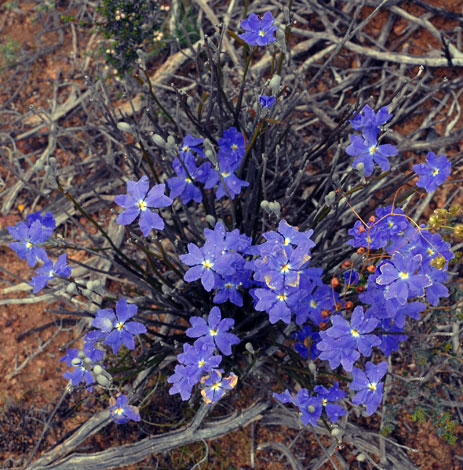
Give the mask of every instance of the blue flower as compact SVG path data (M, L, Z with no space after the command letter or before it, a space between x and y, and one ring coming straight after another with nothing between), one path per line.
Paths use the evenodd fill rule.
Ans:
M51 212L46 212L42 217L41 211L37 211L37 212L30 214L26 216L26 223L29 228L37 219L42 225L42 229L45 240L51 236L53 231L56 226L56 222Z
M192 327L186 330L186 335L191 338L200 338L195 343L200 342L200 344L207 343L214 345L226 356L228 356L232 354L231 346L238 344L240 341L238 337L227 331L234 325L235 320L231 318L221 318L221 312L219 307L213 307L210 311L207 322L203 318L194 316L189 319Z
M71 267L67 266L66 254L61 254L55 264L50 260L45 253L45 258L40 258L44 263L41 267L37 269L35 277L33 276L29 284L33 286L33 293L37 293L47 285L50 280L58 276L66 278L70 276L72 271Z
M95 362L99 361L103 358L104 352L98 349L94 349L93 353L86 354L75 348L67 349L66 355L59 360L60 362L65 361L68 367L74 367L74 371L66 371L63 375L63 377L71 381L74 386L77 386L84 380L89 391L93 390L91 384L95 382L94 378L91 371Z
M37 262L47 257L45 250L42 247L38 246L49 238L49 232L45 230L40 220L35 220L29 225L24 222L20 222L15 226L9 226L7 227L10 234L17 241L9 243L9 247L15 251L20 259L26 259L29 266L35 266Z
M341 315L331 316L332 325L329 329L320 332L321 341L316 346L321 352L319 359L328 360L332 369L336 368L341 364L346 371L351 371L354 363L360 356L359 352L364 356L370 356L372 346L376 346L381 343L380 339L375 335L369 334L378 324L380 320L373 318L365 318L362 306L357 306L353 311L350 324Z
M418 187L423 188L429 193L435 191L447 178L451 172L451 162L443 155L437 157L433 152L429 152L426 159L426 163L422 163L413 165L413 170L420 176L416 184Z
M194 381L192 377L190 367L184 366L184 365L176 364L174 374L167 378L167 382L174 384L169 390L169 394L172 395L179 393L181 395L181 399L184 401L188 400L191 396L192 388L197 382Z
M234 274L235 270L233 267L233 263L236 258L234 254L223 254L223 241L218 236L215 244L214 237L210 237L206 242L204 246L200 248L192 243L188 244L189 253L180 255L180 260L187 265L192 267L185 273L184 280L190 282L200 279L205 290L209 292L216 287L216 278L215 274L226 276Z
M163 230L165 225L163 219L156 213L150 210L153 208L162 208L172 205L172 199L164 195L165 189L165 184L155 185L148 193L149 187L149 183L147 175L141 177L138 182L132 181L127 181L127 188L128 194L120 195L115 196L114 201L119 205L127 209L116 218L118 224L125 225L129 225L141 214L139 222L140 228L144 236L148 236L152 229Z
M388 159L390 157L398 154L397 148L390 144L379 145L377 141L378 129L373 127L367 127L364 131L364 136L350 135L351 144L346 149L346 153L351 156L355 156L353 163L354 168L357 168L359 163L364 163L364 176L370 176L373 172L375 162L380 166L383 171L390 170L390 165Z
M184 352L178 355L178 362L186 366L188 369L190 376L190 382L195 384L199 381L202 374L208 372L218 367L222 360L222 356L218 355L214 355L215 346L213 343L203 342L196 342L193 346L187 343L184 344Z
M276 100L277 99L273 96L263 95L259 97L259 101L263 109L264 108L270 108L275 104Z
M138 408L134 406L128 405L128 396L121 394L116 399L112 398L110 400L110 415L117 424L123 424L131 420L136 421L140 421L140 417Z
M376 283L381 286L385 286L384 293L385 300L396 299L400 305L405 305L408 298L416 296L424 295L424 288L432 285L432 281L425 275L416 273L422 262L422 255L409 256L396 252L392 257L391 262L387 261L378 267L380 274L376 279Z
M365 105L361 111L361 112L356 115L350 122L354 129L359 130L369 127L378 127L383 125L394 116L388 112L387 106L382 107L375 115L374 111L369 105Z
M132 304L128 304L125 298L121 298L116 305L116 315L113 309L100 309L91 324L105 334L104 343L111 346L115 355L123 345L132 351L135 348L134 335L145 333L148 329L140 322L127 321L135 315L138 309L136 305Z
M219 147L218 158L219 162L229 159L230 163L230 169L235 172L239 167L245 152L245 144L243 135L234 127L231 127L223 131L223 137L218 140Z
M182 144L179 151L182 159L186 158L187 154L193 155L192 152L194 152L201 157L206 158L202 149L202 144L205 139L200 137L196 138L188 134L183 140Z
M307 389L301 388L296 396L292 397L288 389L280 394L276 393L272 394L274 398L285 404L288 403L292 403L299 408L301 420L306 427L309 424L317 428L317 421L320 417L323 409L322 398L310 395Z
M352 401L355 405L366 404L366 411L367 415L373 414L381 403L384 384L380 381L386 373L389 365L384 361L376 365L369 361L367 361L364 373L359 367L352 370L352 374L354 379L349 385L350 389L358 391L353 398Z
M246 32L239 35L239 37L245 41L249 46L263 46L274 42L276 39L273 33L279 28L275 25L273 25L274 20L272 14L268 10L261 20L255 13L251 13L248 18L241 21L241 26Z
M319 333L314 331L310 325L305 325L301 330L294 333L293 336L296 340L294 347L297 352L306 360L309 356L309 350L310 352L310 360L314 360L320 353L316 346L320 339Z
M322 404L325 408L325 410L331 422L336 423L340 417L347 414L346 410L340 405L335 403L329 403L334 401L338 401L346 397L346 394L343 390L339 389L339 385L337 382L329 389L321 385L314 386L314 392L316 392L318 397L322 399Z
M238 378L232 371L228 377L222 377L222 372L219 370L213 370L208 376L204 377L201 381L205 388L201 390L201 394L205 403L209 404L217 402L225 394L227 390L233 389L237 384Z

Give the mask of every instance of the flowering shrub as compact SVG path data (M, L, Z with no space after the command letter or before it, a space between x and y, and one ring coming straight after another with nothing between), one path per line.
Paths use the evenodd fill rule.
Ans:
M346 179L333 178L330 183L336 190L324 194L324 202L309 216L303 217L307 203L293 182L306 171L307 161L298 155L298 168L281 167L282 143L286 137L278 114L286 99L277 70L272 68L273 77L242 106L248 67L252 58L247 48L243 84L235 102L222 93L221 79L214 76L221 119L202 121L201 113L208 96L207 92L195 106L182 97L179 102L194 125L180 135L135 132L130 124L120 121L113 132L116 137L127 131L137 141L131 162L118 174L127 191L119 184L114 199L115 222L128 244L122 248L115 245L105 225L93 219L65 186L58 171L53 182L81 215L89 219L108 246L91 248L96 252L112 249L123 294L116 296L75 279L66 253L60 252L54 263L46 251L64 248L53 236L57 225L51 213L35 213L8 229L14 240L9 246L32 267L41 264L30 281L34 293L67 285L65 291L70 297L85 296L93 305L80 348L68 348L61 360L71 369L64 373L70 387L109 395L109 413L116 424L145 420L144 397L137 391L163 361L167 362L160 374L162 385L170 388L168 393L194 405L200 397L209 406L236 392L244 379L253 378L254 368L278 350L284 358L304 367L300 377L283 374L272 385L274 402L297 407L302 424L332 428L359 406L368 416L376 412L382 403L389 358L411 335L406 322L419 320L421 314L450 296L448 271L455 259L447 236L437 230L443 226L461 236L461 225L454 224L460 209L436 215L429 227L412 219L403 201L411 195L435 191L451 175L450 159L429 152L425 163L412 165L418 181L398 187L373 208L374 214L365 221L348 196L385 177L383 172L393 172L401 157L397 147L389 143L386 125L393 126L394 110L384 105L376 111L367 104L347 114L331 140L343 149ZM284 55L282 40L270 11L260 18L253 12L240 23L245 32L236 36L250 46L272 48ZM352 213L349 225L336 227L337 234L327 234L322 222L332 210ZM158 102L146 74L144 91L151 103ZM326 257L328 244L340 237L335 258ZM412 192L402 200L399 196L406 187ZM361 178L357 187L348 178ZM273 94L264 94L267 84ZM140 408L129 403L140 402Z

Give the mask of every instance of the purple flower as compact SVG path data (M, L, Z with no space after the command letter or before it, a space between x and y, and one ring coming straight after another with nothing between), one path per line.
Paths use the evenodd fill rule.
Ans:
M326 330L320 332L321 341L316 346L321 352L319 359L328 360L332 369L336 368L340 363L346 371L351 371L354 363L360 356L359 352L364 356L370 356L372 346L376 346L381 343L380 339L375 335L369 334L378 324L380 320L373 318L365 318L362 306L357 306L353 311L350 324L341 315L331 316L332 327Z
M274 393L273 396L282 403L292 403L299 408L301 420L306 427L309 424L317 428L317 421L320 417L323 409L321 397L317 397L310 395L307 389L301 388L294 398L287 389L282 394Z
M347 414L346 410L340 405L335 403L329 403L334 401L338 401L346 397L346 394L343 390L339 389L339 384L336 382L329 390L323 386L319 385L314 387L314 392L316 392L318 397L322 399L322 404L325 408L327 414L331 422L336 423L340 417Z
M202 149L202 144L205 138L200 137L196 138L190 135L186 135L184 139L180 148L180 155L183 160L188 154L192 155L192 152L194 152L201 157L206 158Z
M320 339L319 333L314 331L310 325L306 325L300 330L293 334L293 338L295 338L296 342L294 346L295 350L304 358L307 359L309 356L309 350L310 352L310 359L313 360L321 353L316 346Z
M43 236L46 237L44 241L45 241L51 236L53 231L56 226L56 222L51 212L46 212L43 217L40 211L35 212L26 216L26 223L29 228L37 219L42 225Z
M259 97L259 101L263 109L264 108L270 108L275 104L276 100L277 99L273 96L263 95Z
M223 254L223 240L220 236L212 235L206 242L204 246L200 248L192 243L188 244L189 253L180 255L180 260L187 265L192 267L185 273L184 280L190 282L200 279L205 290L209 292L216 286L216 280L215 273L225 276L231 275L235 273L235 269L233 267L233 263L236 258L234 254Z
M272 15L269 11L264 14L261 20L255 13L251 13L248 18L241 21L241 26L246 32L239 35L239 37L245 41L249 46L263 46L274 42L276 39L273 33L279 28L275 25L273 25L274 20Z
M258 301L255 306L256 311L266 311L269 315L269 320L271 324L275 324L280 320L287 324L290 324L292 310L297 302L299 301L300 295L300 291L297 289L292 289L272 290L264 288L258 288L253 291L254 296L258 299Z
M135 315L138 309L136 305L132 304L128 304L125 298L121 298L116 305L116 315L113 309L100 309L92 322L92 325L106 334L104 341L105 344L112 346L113 352L116 355L122 345L131 350L135 349L134 335L145 333L148 329L140 322L127 321Z
M356 115L350 122L354 129L359 130L369 127L378 127L383 125L394 116L388 112L387 106L382 107L375 115L374 111L369 105L365 105L361 111L361 112Z
M429 286L433 283L429 278L422 274L415 274L422 262L422 255L409 256L396 252L392 257L392 262L384 262L379 268L380 275L376 279L376 283L381 286L385 286L384 291L384 298L387 300L392 299L396 299L400 305L406 305L407 299L411 297L424 295L424 288Z
M191 396L192 388L197 382L192 380L191 372L189 367L182 365L178 364L175 366L175 370L174 374L167 378L167 382L174 385L169 389L169 394L172 395L179 393L181 395L181 399L184 401L188 400Z
M416 184L417 186L425 189L429 193L435 191L447 178L451 172L451 162L443 155L437 157L433 152L429 152L426 159L426 163L422 163L413 165L413 170L420 176Z
M367 127L364 131L364 136L350 135L351 144L346 149L346 153L351 156L355 156L353 163L354 168L357 168L359 163L363 163L365 176L370 176L373 172L375 162L380 166L383 171L390 170L390 165L388 159L391 156L397 155L398 151L392 144L379 145L377 141L377 136L378 132L377 128L371 127Z
M43 226L40 220L35 220L29 225L24 222L20 222L15 226L9 226L7 227L10 234L17 241L9 243L9 247L15 251L20 259L26 259L29 266L35 266L40 259L45 259L47 256L45 251L42 247L38 246L49 238L49 232Z
M41 259L44 263L41 267L36 270L36 275L32 277L32 278L29 284L33 286L33 293L37 293L47 285L50 280L58 276L66 278L70 276L72 271L71 267L67 266L66 254L61 254L55 264L50 260L45 253L45 258Z
M96 349L92 353L87 355L76 348L67 349L66 355L62 357L59 361L65 361L68 367L74 367L74 371L66 371L63 375L63 377L71 381L74 386L78 386L84 380L90 392L94 388L90 385L95 381L91 371L95 362L99 361L103 358L104 352L100 350ZM89 359L89 361L84 359Z
M208 376L204 377L201 381L205 388L201 390L201 394L205 403L209 404L217 402L225 394L227 390L233 389L237 384L238 378L232 371L228 377L222 377L222 372L219 370L213 370Z
M235 172L239 167L245 152L245 144L243 135L234 127L231 127L223 131L223 137L218 140L219 147L218 158L219 162L228 160L230 163L230 169Z
M116 218L118 224L125 225L129 225L141 214L139 222L140 228L144 236L148 236L152 229L163 230L165 225L163 219L156 213L150 210L152 208L160 208L170 206L173 200L164 195L165 189L165 184L156 185L149 191L149 182L147 176L142 176L138 182L132 181L127 181L127 188L128 194L120 195L115 196L114 201L119 205L127 209Z
M116 399L112 398L110 400L110 414L111 416L117 424L123 424L131 420L136 421L140 421L140 417L138 408L134 406L128 405L128 397L121 394Z
M367 415L373 414L381 403L384 384L380 381L386 373L389 365L384 361L376 365L369 361L367 361L364 373L359 367L352 370L352 374L354 379L349 385L350 389L358 391L353 398L352 401L355 405L366 404L366 411Z
M202 195L200 189L195 183L199 182L204 183L207 179L212 166L210 162L205 162L198 168L196 165L195 158L191 152L184 154L182 159L183 165L178 158L174 159L172 166L177 175L176 177L167 178L167 182L171 191L170 195L171 199L181 195L182 203L186 204L192 200L199 203L202 199Z
M193 346L187 343L184 344L184 352L178 355L178 362L186 366L190 375L190 382L195 384L199 381L202 374L208 372L218 367L223 357L219 355L214 355L215 345L207 342L196 342Z
M207 322L203 318L194 316L189 319L192 327L186 330L186 335L191 338L198 338L195 344L200 340L200 344L204 343L208 343L216 346L224 355L228 356L232 354L231 346L240 343L239 337L227 331L234 325L235 320L231 318L221 318L221 312L219 307L213 307L210 311Z

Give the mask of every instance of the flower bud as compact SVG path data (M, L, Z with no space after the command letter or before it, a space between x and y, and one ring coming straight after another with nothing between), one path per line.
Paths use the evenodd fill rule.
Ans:
M272 91L273 96L277 96L280 91L281 78L280 75L276 74L275 74L270 81L269 85Z
M96 375L96 382L100 385L104 387L106 387L110 385L110 380L104 375Z
M459 238L463 238L463 224L457 224L454 228L454 233L455 237Z
M68 284L66 288L66 292L69 294L72 294L76 289L76 284L71 282L71 283Z
M315 410L315 406L311 405L310 404L307 408L307 410L310 412L308 413L313 413Z
M363 176L365 167L364 163L361 162L356 165L356 168Z
M120 131L125 132L127 132L133 134L134 132L132 127L129 123L122 121L117 123L117 127Z
M206 216L206 220L209 225L213 227L214 225L215 227L216 221L215 217L209 214L209 215Z
M80 366L82 362L80 358L78 357L74 358L73 358L71 362L73 367L78 367Z
M86 357L84 352L83 351L79 351L78 356L78 357L82 359Z
M103 373L104 371L105 370L101 366L97 364L97 365L94 366L93 371L96 375L99 375Z
M158 134L154 134L152 137L152 139L156 145L162 148L165 148L166 146L166 141Z

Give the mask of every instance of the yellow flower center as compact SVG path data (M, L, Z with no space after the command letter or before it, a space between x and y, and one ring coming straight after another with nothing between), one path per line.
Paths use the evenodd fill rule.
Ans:
M204 366L205 362L204 358L203 360L202 358L198 363L198 365L200 368Z
M376 389L376 385L378 384L374 383L372 383L368 385L368 388L373 391L377 390Z
M358 337L360 336L357 330L353 329L351 329L351 333L353 337Z
M286 294L280 294L278 295L277 296L278 300L283 301L285 301L287 298Z
M120 332L123 329L124 325L124 323L122 322L120 322L116 324L116 330L117 328Z
M214 336L218 334L218 331L216 330L210 329L209 331L211 336Z
M291 264L287 263L283 265L280 270L283 273L287 273L290 269L290 265Z
M188 177L186 177L185 180L187 183L192 183L192 180Z
M409 273L405 272L400 272L399 275L400 278L403 279L408 279L409 277Z
M213 264L210 260L206 260L202 262L203 267L207 269L211 269L213 265Z
M230 176L230 172L223 172L222 175L225 179L227 177Z
M439 173L439 169L436 168L432 173L433 176L435 176Z
M32 243L28 241L25 245L27 249L28 248L30 248L34 245Z
M114 413L118 415L122 415L124 410L122 409L124 408L118 408L114 410Z
M284 240L283 246L284 245L286 246L289 245L290 241L290 238L286 237Z
M377 147L374 145L369 148L369 152L372 156L377 150Z
M137 202L139 209L142 211L146 210L147 206L145 201L143 200L141 200Z
M259 36L264 37L265 35L265 31L261 30L259 32Z
M231 147L232 150L237 150L238 148L239 147L235 144L234 143Z
M310 305L312 308L316 308L317 307L317 303L313 300L310 301Z

